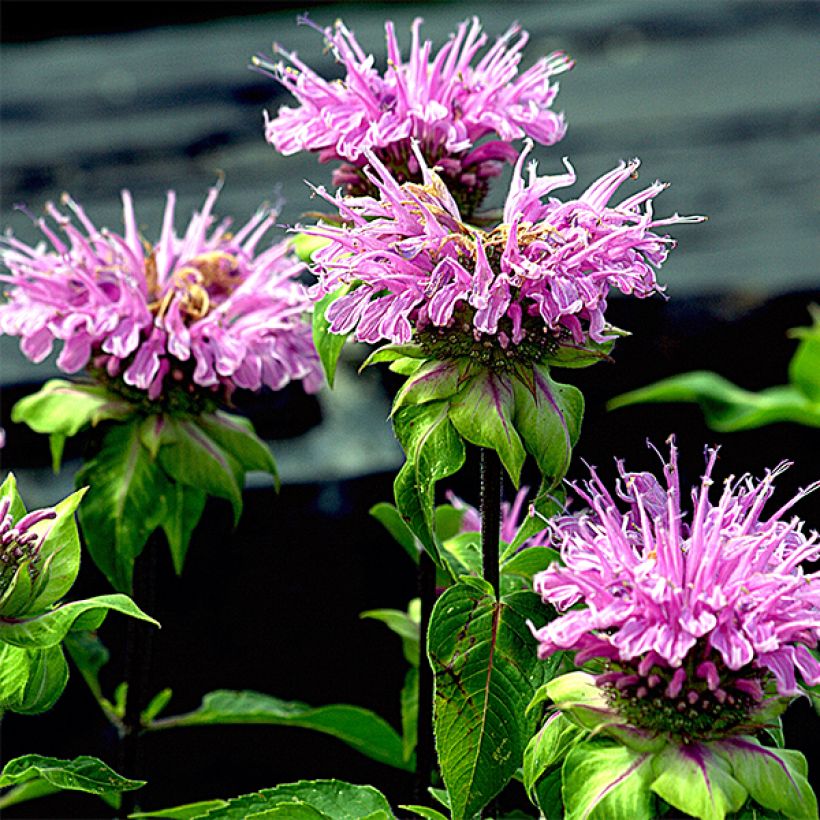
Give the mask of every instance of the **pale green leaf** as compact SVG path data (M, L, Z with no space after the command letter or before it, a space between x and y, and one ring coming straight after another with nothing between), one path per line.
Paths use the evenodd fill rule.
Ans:
M314 306L312 325L313 341L318 354L329 386L333 387L338 359L349 334L336 334L330 332L330 324L326 318L326 311L332 303L350 291L351 285L345 285L321 298Z

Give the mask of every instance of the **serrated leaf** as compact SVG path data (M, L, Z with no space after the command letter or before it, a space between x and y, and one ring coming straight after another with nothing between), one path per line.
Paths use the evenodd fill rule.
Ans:
M39 615L11 622L0 620L0 642L24 648L43 648L58 645L76 624L78 629L91 628L88 624L94 623L93 628L97 628L109 611L115 611L159 626L158 622L146 614L127 596L120 594L111 594L64 604Z
M727 813L736 812L742 807L747 797L747 791L732 774L730 766L725 760L711 751L708 744L696 743L686 746L669 745L662 753L653 756L654 779L651 783L651 789L673 807L701 820L723 820Z
M402 518L397 508L389 503L382 502L373 506L369 511L372 516L381 523L414 562L418 563L420 551L423 547Z
M244 472L238 459L219 444L193 419L172 418L168 417L163 431L162 444L158 454L158 462L168 475L175 481L227 500L231 503L234 515L234 525L238 523L242 508L242 492L244 484Z
M165 516L165 503L171 488L166 475L141 442L138 421L128 423L112 425L105 435L100 452L79 471L76 480L79 485L89 484L90 489L78 511L79 519L88 551L95 563L118 591L131 592L134 562L142 551L148 538Z
M68 679L68 671L62 650L59 646L43 648L23 648L0 643L0 712L7 710L23 714L39 714L51 708L62 694Z
M807 779L807 764L804 756L795 750L770 748L762 745L752 737L737 737L713 744L713 749L730 763L733 776L748 792L750 797L761 806L772 811L780 812L787 817L799 817L810 820L818 818L817 800Z
M349 334L335 334L330 332L330 324L326 317L326 313L331 304L349 292L352 286L344 285L335 291L326 295L314 305L312 324L313 341L321 362L328 384L332 389L334 382L336 368L339 356Z
M526 455L514 418L517 408L517 401L511 377L485 371L474 377L450 400L449 417L459 434L466 440L477 446L491 449L496 452L516 488L520 482L520 475Z
M517 378L513 380L515 403L513 422L526 450L535 460L543 479L543 489L548 492L562 480L569 466L573 447L579 438L584 409L584 399L580 391L573 386L560 384L551 379L548 368L541 366L535 366L526 372L526 382Z
M403 769L412 768L403 758L401 739L393 728L375 713L360 707L345 705L331 705L315 707L296 701L285 701L259 692L249 691L217 690L204 696L201 706L195 711L182 715L163 718L153 722L146 728L154 730L185 726L262 724L301 727L321 732L337 738L372 759Z
M67 760L31 754L8 761L0 775L0 787L33 783L39 781L46 783L58 790L78 791L98 795L105 798L116 798L112 801L115 806L119 806L119 795L124 791L134 790L146 785L144 781L128 779L120 775L99 759L88 756L80 756L72 760Z
M406 407L394 416L393 423L395 433L406 454L406 461L394 481L394 493L397 507L403 520L428 552L436 564L441 565L435 529L435 483L457 472L465 461L465 448L462 440L447 417L448 403L443 401Z
M52 438L53 466L56 473L59 469L64 439L75 435L86 426L105 420L126 418L134 410L128 403L120 400L110 394L102 386L77 384L59 379L53 379L45 383L38 392L17 402L12 409L11 417L14 422L27 424L34 432L49 434Z
M562 770L562 792L567 820L650 820L655 816L653 795L648 788L654 777L652 755L638 753L626 747L610 743L590 741L572 746L567 755Z
M811 400L799 389L793 385L771 387L759 392L752 392L739 388L718 374L707 371L694 371L664 379L651 385L617 396L608 402L607 408L611 410L642 403L671 402L698 403L709 426L718 432L731 432L755 428L779 422L792 422L820 427L820 403Z
M169 546L175 571L179 576L182 572L187 552L193 532L200 520L205 507L207 497L204 491L178 482L169 482L169 487L166 495L165 514L160 524Z
M532 592L516 592L497 601L491 587L481 579L467 579L446 590L436 603L432 614L428 640L430 660L435 674L435 720L436 746L443 779L448 792L455 820L468 817L481 810L509 781L522 763L524 749L536 727L534 716L525 714L525 708L547 673L547 666L537 659L534 639L527 625L527 620L544 621L544 607Z

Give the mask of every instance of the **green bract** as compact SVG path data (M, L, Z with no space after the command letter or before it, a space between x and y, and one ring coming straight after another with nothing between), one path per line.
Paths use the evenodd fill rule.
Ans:
M245 473L254 470L266 472L277 478L275 462L267 446L256 436L248 420L217 410L196 415L145 413L142 406L132 404L96 385L83 385L52 379L39 392L16 403L11 418L29 425L35 431L49 434L57 468L65 438L88 426L107 422L96 456L84 464L77 476L77 484L91 487L78 514L89 553L116 590L131 592L134 563L153 532L160 527L166 536L176 571L181 573L192 533L201 516L208 495L226 499L232 506L235 523L241 514Z
M594 676L578 671L558 677L541 687L530 705L531 711L548 699L557 709L530 742L524 754L524 785L547 817L563 805L567 820L648 820L661 812L659 801L700 820L720 820L745 808L757 807L791 818L818 818L817 801L808 783L806 758L797 751L764 745L749 733L706 742L677 743L666 736L631 727L609 705L594 682ZM760 729L772 719L773 712L759 715Z

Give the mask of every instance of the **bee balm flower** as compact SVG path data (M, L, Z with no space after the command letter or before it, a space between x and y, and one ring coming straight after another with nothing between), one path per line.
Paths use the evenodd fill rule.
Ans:
M342 160L345 164L334 173L334 185L345 185L348 193L366 193L371 186L362 171L368 150L373 151L400 181L419 180L421 168L411 149L411 139L417 139L427 162L438 166L466 213L472 212L486 195L489 179L500 174L503 164L516 158L510 142L527 136L542 144L552 145L563 137L566 129L563 116L550 110L559 87L549 79L572 67L572 61L559 51L541 59L520 75L519 64L528 35L514 25L478 59L477 55L488 41L476 17L471 24L464 22L437 53L430 42L420 40L421 19L413 21L410 57L403 62L392 22L385 23L388 65L383 75L374 68L374 57L365 53L354 36L341 22L323 31L330 48L345 71L344 79L328 82L293 54L275 47L290 65L258 56L253 63L285 86L299 102L299 108L282 107L275 118L266 117L266 139L282 154L289 155L301 151L316 151L322 161Z
M219 192L215 186L181 237L174 230L175 194L169 191L159 242L152 246L140 236L130 193L123 191L124 235L97 229L79 205L66 195L63 201L81 226L51 203L46 208L59 230L55 231L44 218L37 223L53 248L31 247L8 235L1 258L9 273L0 276L10 286L5 303L0 304L0 332L21 338L22 353L37 363L49 355L56 340L64 343L56 365L69 374L88 366L114 389L156 400L167 391L226 398L236 387L258 390L264 385L277 390L292 380L303 380L308 391L316 389L321 381L309 325L304 318L310 302L296 277L302 267L283 242L258 252L256 248L273 223L275 214L263 208L235 233L229 233L230 219L214 225L212 210Z
M380 199L332 197L317 190L338 207L345 222L342 226L319 225L306 231L331 241L314 254L320 296L346 286L350 289L331 304L326 314L332 333L355 333L358 341L420 342L435 359L471 357L496 369L545 359L560 346L579 347L611 340L604 322L610 289L642 298L661 290L654 275L674 243L670 237L654 233L651 229L677 223L702 221L702 217L653 218L652 200L666 187L658 182L615 205L608 204L617 188L637 171L638 161L622 164L592 184L579 198L563 202L547 195L576 181L572 167L566 161L567 173L557 176L537 176L535 163L530 164L526 181L521 173L531 142L519 156L499 227L487 231L465 223L451 194L435 170L428 168L419 149L415 148L424 182L400 184L374 152L366 152L372 168L365 171L380 194Z
M820 573L806 573L800 564L820 557L819 534L804 535L802 522L785 514L797 501L820 486L818 481L767 517L762 511L773 490L774 479L788 465L782 464L758 482L747 476L727 480L718 501L710 499L711 475L718 452L711 449L700 488L692 488L692 515L682 513L676 449L673 444L663 486L649 473L629 473L619 464L621 479L614 498L593 470L591 480L573 487L590 508L587 513L556 518L550 525L564 565L553 564L535 578L536 591L563 614L536 632L542 659L561 649L577 651L576 664L603 658L609 669L596 680L610 704L635 726L692 738L720 736L747 723L772 685L782 697L799 693L796 672L809 685L820 683L820 664L811 652L820 636Z

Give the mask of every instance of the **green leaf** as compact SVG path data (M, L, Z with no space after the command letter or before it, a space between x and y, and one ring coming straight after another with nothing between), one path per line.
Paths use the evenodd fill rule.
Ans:
M436 603L432 614L428 640L430 660L435 674L435 720L436 746L443 779L449 795L455 820L471 816L482 809L509 781L522 763L524 749L536 728L535 717L525 714L525 707L548 672L548 666L537 659L534 639L527 625L528 619L540 623L544 618L544 607L532 592L516 592L497 601L491 587L481 579L468 579L446 590Z
M352 286L344 285L332 293L327 294L314 305L312 327L313 331L313 341L323 367L328 384L332 389L334 382L336 368L339 356L349 334L335 334L330 332L330 324L326 317L327 310L332 303L349 292Z
M527 708L529 713L546 701L550 701L570 719L583 728L599 731L604 727L619 721L618 715L609 706L601 691L595 684L595 677L583 671L574 671L551 679L537 690Z
M38 392L17 402L12 409L11 417L13 422L26 424L35 432L49 434L51 439L54 472L59 470L64 441L89 425L94 425L103 420L126 418L133 410L128 403L111 396L102 386L78 384L55 378L45 383Z
M209 811L226 807L228 802L222 800L207 800L149 812L138 812L129 815L129 820L136 820L144 818L159 818L163 820L192 820L206 816Z
M57 787L52 785L43 780L34 780L11 788L0 796L0 811L14 805L53 794L61 790Z
M285 784L228 800L224 806L215 807L203 814L194 816L212 820L245 820L265 818L293 818L297 820L310 817L317 817L323 820L391 820L394 816L387 801L382 794L372 787L355 785L336 780L316 780ZM305 814L304 806L315 811L315 815ZM273 813L278 807L283 807L280 811Z
M460 532L465 513L464 509L457 509L448 504L442 504L435 508L435 530L438 538L442 542L457 535Z
M279 482L275 461L269 447L257 436L252 424L248 419L221 411L210 414L203 414L197 417L197 425L224 450L232 455L245 471L263 471L273 476L278 488Z
M652 756L616 744L598 741L590 741L574 745L567 754L562 771L562 790L567 820L651 820L655 815L653 794L648 790L653 778Z
M184 726L262 724L300 727L322 732L337 738L368 757L401 769L411 769L410 764L403 759L401 739L393 728L380 717L367 709L346 705L331 705L315 707L296 701L286 701L254 691L217 690L204 696L201 706L197 710L183 715L161 718L148 725L150 731Z
M76 623L78 628L98 628L108 611L115 611L159 626L158 622L144 613L130 598L121 594L111 594L64 604L37 616L13 621L0 621L0 642L23 648L42 648L55 646L61 642ZM83 624L77 623L82 616Z
M814 403L820 403L820 307L812 304L809 308L813 322L811 327L793 329L789 334L800 339L800 343L789 365L789 378L791 383L796 386L801 393Z
M531 795L537 782L552 768L561 763L571 748L589 734L572 722L562 712L554 712L542 727L530 740L524 752L523 761L524 786Z
M465 461L465 450L463 441L447 418L448 406L446 400L407 407L398 412L393 420L394 430L405 452L407 459L394 481L394 492L397 507L402 518L409 528L419 539L434 561L441 567L441 562L435 531L435 483L457 472Z
M79 485L90 484L90 489L78 513L87 548L95 563L118 591L130 592L132 585L133 565L150 535L165 517L165 507L170 488L167 477L141 441L139 421L134 420L129 423L112 425L105 435L100 452L79 471L76 481Z
M409 804L403 804L398 807L412 812L416 815L426 819L427 820L448 820L448 816L441 812L428 806Z
M402 518L397 508L389 503L382 502L373 506L369 511L372 516L378 520L405 551L414 562L418 564L419 552L424 548Z
M787 817L818 818L817 800L807 779L807 764L804 756L798 751L786 749L774 749L762 745L752 737L735 737L712 745L715 751L729 762L734 778L744 787L755 802L767 809L781 813Z
M551 368L568 368L573 369L584 368L605 360L611 360L609 355L616 341L614 340L599 344L587 338L585 346L569 344L565 341L560 344L555 352L549 355L545 361ZM606 333L624 337L632 334L610 326L605 328Z
M0 643L0 712L7 710L22 714L39 714L52 708L64 690L68 677L68 671L62 650L59 646L43 648L24 648Z
M402 639L403 648L405 659L413 666L418 667L419 661L419 621L412 618L410 613L394 609L379 609L362 612L359 617L378 620L382 622Z
M542 475L544 491L549 491L561 481L569 466L573 447L579 437L584 408L584 397L576 387L556 383L551 379L548 368L543 366L535 366L513 380L515 403L513 423L522 440L527 452L534 458Z
M480 533L474 532L460 533L444 542L441 546L441 555L447 564L454 579L464 575L470 575L477 578L482 577L482 557L480 541Z
M30 531L45 534L40 550L40 560L51 559L48 565L48 571L44 575L44 582L35 599L29 604L28 611L34 611L45 608L64 596L72 587L79 571L81 549L78 530L74 514L86 492L85 488L74 493L53 507L57 515L55 519L40 521L31 527Z
M158 461L167 474L175 481L227 500L232 504L234 516L234 525L238 523L242 508L242 492L244 484L244 473L239 459L219 444L199 425L197 420L166 417L162 435L162 445L159 450Z
M730 766L724 759L711 751L708 744L696 743L687 746L671 745L653 757L654 779L650 788L673 807L701 820L723 820L726 814L739 811L747 798L747 790L732 774Z
M402 756L405 761L410 761L417 745L418 717L418 671L417 667L412 667L407 672L400 696L402 731Z
M10 760L0 774L0 787L26 784L41 781L55 788L51 790L67 790L84 792L110 798L115 796L114 805L119 806L119 795L124 791L132 791L145 785L144 781L128 779L120 775L99 759L87 756L80 756L72 760L67 760L31 754Z
M166 514L160 523L167 540L176 574L181 575L192 534L200 520L205 507L207 496L202 490L177 482L169 482L169 488L166 497Z
M160 713L164 710L172 698L173 690L169 688L165 688L156 694L141 713L140 721L141 725L146 725L155 720Z
M465 439L475 445L495 450L516 488L520 482L520 475L526 455L514 418L517 407L513 382L509 376L496 374L490 371L484 371L471 379L450 402L449 417L459 434Z
M383 345L371 353L360 367L360 372L371 365L378 363L390 363L400 361L404 359L411 359L418 360L420 364L422 360L427 359L428 354L425 353L421 345L413 344L390 344Z
M110 653L95 632L84 630L69 632L64 639L63 644L97 702L110 720L115 716L114 708L104 696L99 679L100 670L109 662Z
M779 422L792 422L820 427L820 403L810 400L803 391L792 385L771 387L756 393L741 389L718 374L706 371L694 371L668 378L648 386L614 397L606 406L610 410L641 403L670 402L696 403L700 405L707 424L718 432L731 432L755 428Z

